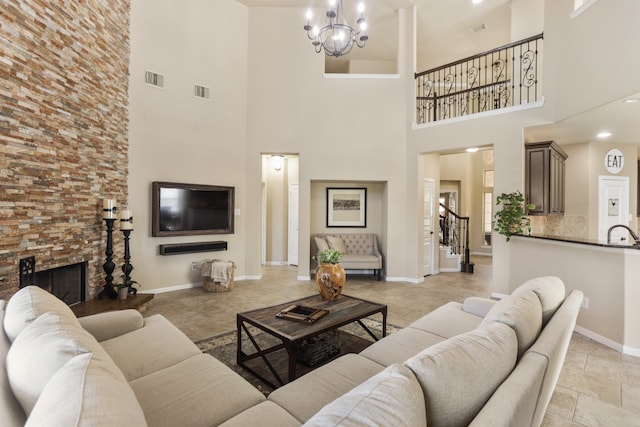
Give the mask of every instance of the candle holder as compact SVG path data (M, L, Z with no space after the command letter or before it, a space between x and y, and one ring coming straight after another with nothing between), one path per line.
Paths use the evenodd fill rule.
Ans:
M130 262L130 248L129 244L130 236L132 230L126 229L122 230L124 237L124 259L125 263L123 264L122 269L124 275L124 279L123 283L131 283L131 276L130 275L133 268L132 264ZM136 295L137 289L131 284L128 287L128 293Z
M113 253L113 248L112 237L114 224L116 220L115 218L104 218L107 230L107 244L105 253L106 257L106 262L102 265L106 275L105 278L105 284L102 290L98 295L98 299L101 299L105 297L112 299L117 299L117 293L113 286L113 278L112 274L115 268L115 264L112 259Z

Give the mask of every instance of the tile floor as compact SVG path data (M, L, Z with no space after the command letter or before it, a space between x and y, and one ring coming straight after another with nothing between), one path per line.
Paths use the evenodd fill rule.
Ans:
M542 426L640 426L640 359L624 355L574 332L562 373ZM296 281L297 269L292 267L274 266L263 268L262 280L256 281L237 281L233 291L224 293L209 293L197 288L156 295L146 315L162 313L194 341L236 329L235 316L238 312L275 304L316 293L315 281ZM462 301L469 296L489 296L492 277L490 257L474 257L475 273L443 273L425 278L424 283L416 284L401 282L379 282L370 277L349 276L345 288L346 294L388 304L388 323L402 327L449 301Z

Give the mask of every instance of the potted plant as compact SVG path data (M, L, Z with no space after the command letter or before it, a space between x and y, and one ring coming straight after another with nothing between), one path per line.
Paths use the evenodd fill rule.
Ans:
M118 298L121 299L126 299L128 294L134 285L139 285L137 281L133 280L127 275L123 274L121 277L121 283L113 285L117 288Z
M526 217L527 210L534 209L536 205L524 203L524 197L520 191L516 191L509 193L503 193L498 196L496 200L496 205L502 205L502 209L495 213L494 230L506 237L506 241L510 240L511 235L518 234L523 234L525 227L530 231L530 219Z
M320 263L328 263L335 264L339 263L339 261L343 254L339 251L334 249L327 249L316 252L318 253L312 258Z
M317 285L321 296L324 300L329 301L336 299L340 295L346 279L346 274L339 261L343 254L339 251L334 249L325 249L317 252L313 259L318 261L318 267L315 274Z

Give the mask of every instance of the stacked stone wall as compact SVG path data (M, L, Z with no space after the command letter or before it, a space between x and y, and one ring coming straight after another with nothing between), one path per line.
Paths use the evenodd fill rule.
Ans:
M19 283L18 265L21 258L35 255L37 271L84 261L88 262L89 295L93 296L104 284L103 264L105 260L106 228L101 216L102 199L115 198L122 207L127 201L128 143L129 18L131 0L55 0L0 0L0 298L6 298L16 291ZM115 261L119 269L122 257L122 237L116 226L114 237Z

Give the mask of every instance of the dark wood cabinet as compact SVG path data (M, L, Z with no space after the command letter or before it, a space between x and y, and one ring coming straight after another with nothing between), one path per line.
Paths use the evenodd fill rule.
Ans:
M560 215L564 214L565 170L565 162L568 156L553 140L543 142L525 144L525 199L527 204L534 204L536 208L529 210L529 215Z

